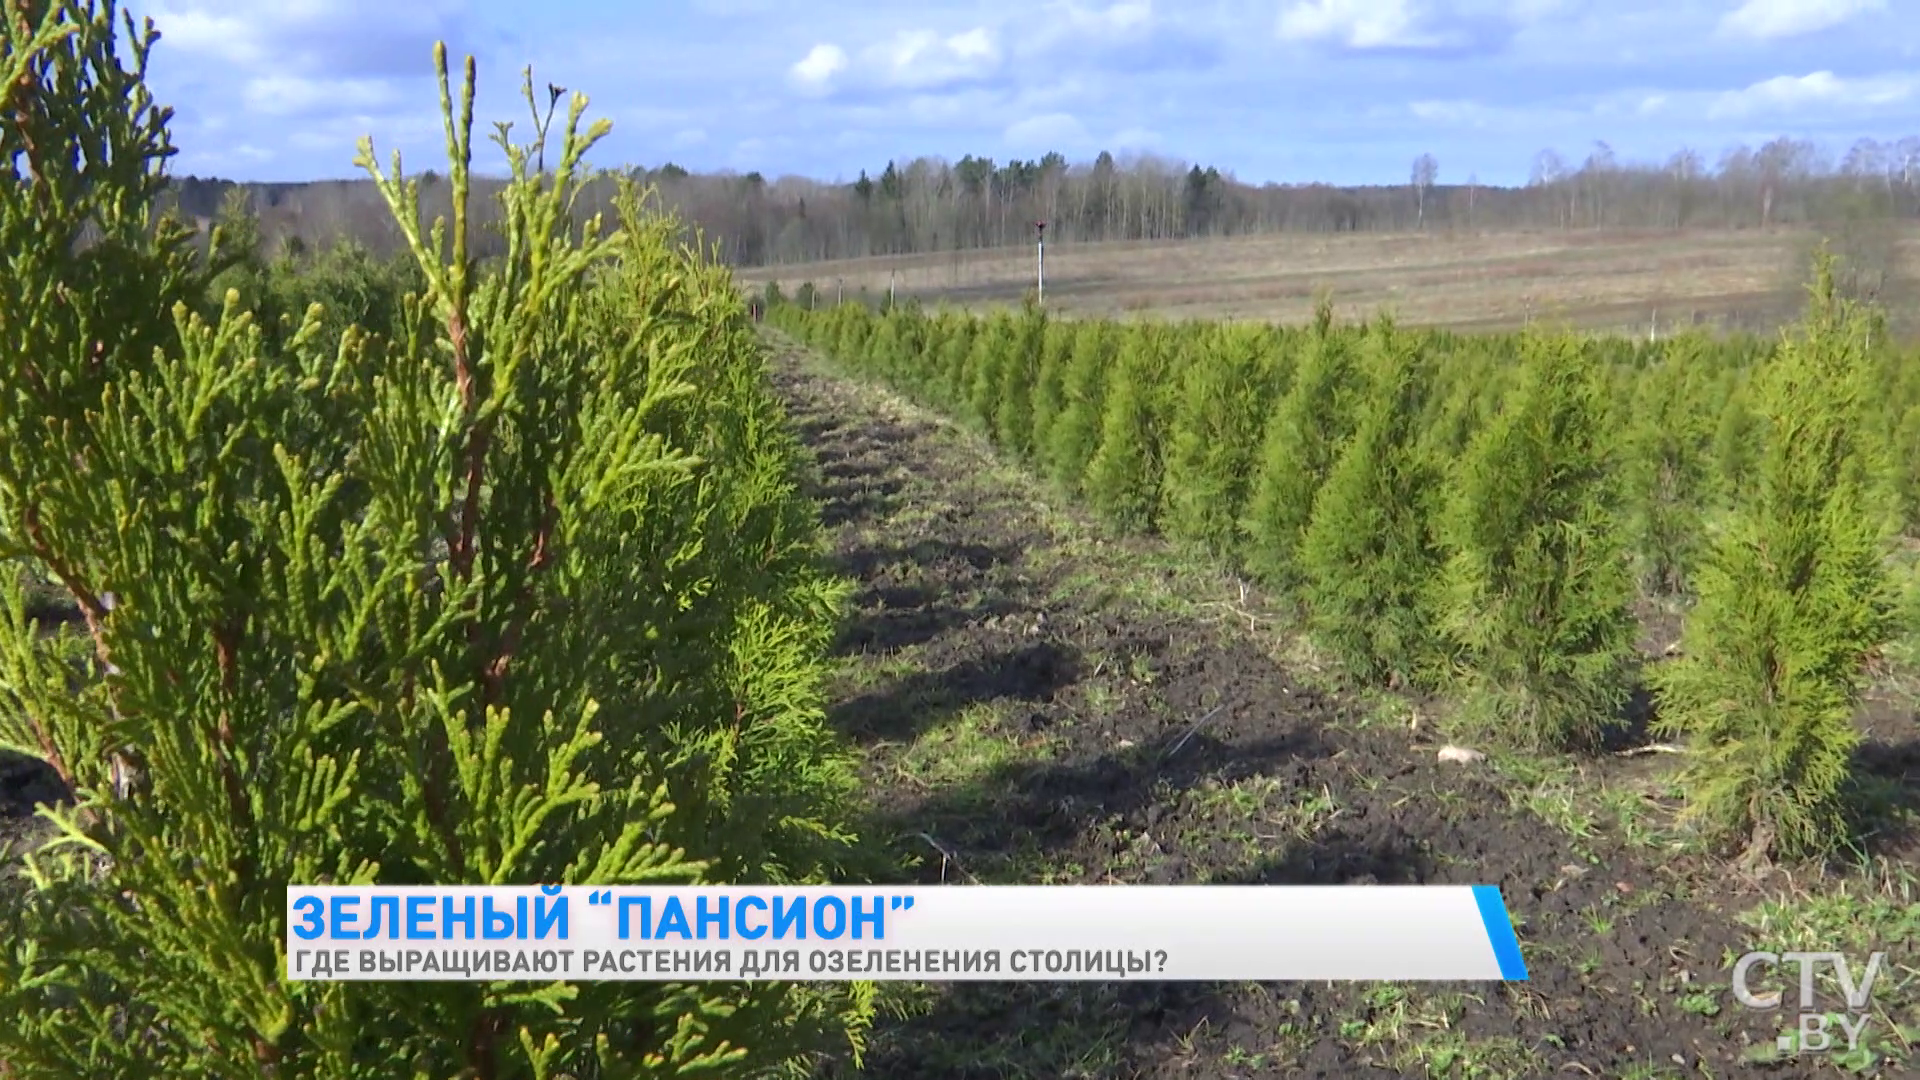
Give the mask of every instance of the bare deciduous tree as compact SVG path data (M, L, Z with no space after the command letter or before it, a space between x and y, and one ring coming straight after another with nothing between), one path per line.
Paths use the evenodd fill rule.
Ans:
M1437 179L1438 163L1431 153L1422 153L1413 162L1411 172L1411 182L1416 191L1417 203L1417 226L1424 229L1424 214L1427 191L1431 188Z

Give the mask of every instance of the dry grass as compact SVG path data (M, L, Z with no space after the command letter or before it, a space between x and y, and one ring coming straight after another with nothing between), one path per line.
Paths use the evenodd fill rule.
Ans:
M1782 229L1769 231L1448 233L1332 236L1299 234L1178 242L1048 245L1046 270L1048 307L1072 315L1105 316L1144 312L1176 317L1245 318L1298 323L1309 316L1317 291L1329 291L1342 318L1364 318L1385 307L1409 324L1488 330L1545 318L1594 329L1644 333L1656 323L1662 333L1691 322L1746 329L1765 329L1798 310L1802 298L1793 277L1818 239L1805 231ZM891 280L901 296L986 308L1016 302L1034 279L1032 248L863 259L745 270L738 276L748 284L777 280L788 291L809 280L830 297L839 289L884 294ZM1899 247L1907 281L1920 280L1920 230L1908 230Z

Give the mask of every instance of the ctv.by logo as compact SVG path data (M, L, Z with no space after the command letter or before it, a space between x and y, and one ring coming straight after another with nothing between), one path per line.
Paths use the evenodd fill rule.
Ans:
M1797 1032L1777 1036L1776 1045L1781 1055L1796 1056L1802 1053L1820 1053L1834 1049L1834 1036L1828 1028L1838 1026L1846 1039L1846 1050L1855 1051L1868 1021L1872 990L1886 956L1885 952L1871 952L1865 970L1857 983L1847 957L1837 952L1790 952L1780 954L1756 951L1741 956L1732 970L1732 987L1735 998L1743 1006L1760 1011L1780 1008L1783 996L1779 993L1756 995L1750 988L1751 971L1758 966L1797 965L1799 972ZM1831 965L1847 1006L1846 1013L1831 1013L1819 1010L1814 979L1821 965Z

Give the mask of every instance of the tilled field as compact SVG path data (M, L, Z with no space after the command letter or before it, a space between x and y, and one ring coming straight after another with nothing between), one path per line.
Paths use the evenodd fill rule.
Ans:
M1668 831L1657 754L1553 765L1507 759L1443 764L1418 703L1344 696L1234 582L1144 543L1111 541L970 434L788 348L775 376L818 463L816 483L840 570L858 582L857 606L840 641L846 665L835 708L842 727L864 748L879 818L868 831L895 844L915 881L956 883L1499 883L1513 912L1532 980L1521 985L967 984L915 992L913 1013L878 1030L866 1074L885 1077L1653 1077L1822 1074L1811 1058L1756 1067L1748 1048L1773 1046L1780 1020L1733 1003L1726 964L1769 939L1739 919L1770 891L1692 853ZM1913 769L1911 747L1887 767Z

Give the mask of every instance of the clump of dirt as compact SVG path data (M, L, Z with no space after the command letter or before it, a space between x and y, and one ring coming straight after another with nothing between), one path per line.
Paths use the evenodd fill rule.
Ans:
M916 1015L878 1029L864 1075L885 1077L1628 1076L1735 1075L1752 1047L1773 1046L1778 1017L1744 1011L1728 996L1724 961L1755 946L1712 890L1620 829L1587 828L1568 802L1568 828L1548 825L1564 794L1550 776L1523 787L1488 764L1442 764L1426 735L1371 703L1298 677L1237 613L1220 618L1143 543L1107 541L1042 488L996 462L983 441L873 388L833 377L796 352L777 366L775 378L820 466L816 481L839 569L859 584L858 604L840 639L846 663L835 716L865 751L878 834L896 845L922 883L1498 883L1514 916L1532 979L1524 984L959 984L927 990ZM1805 1060L1768 1066L1769 1076L1812 1076L1816 1068Z

